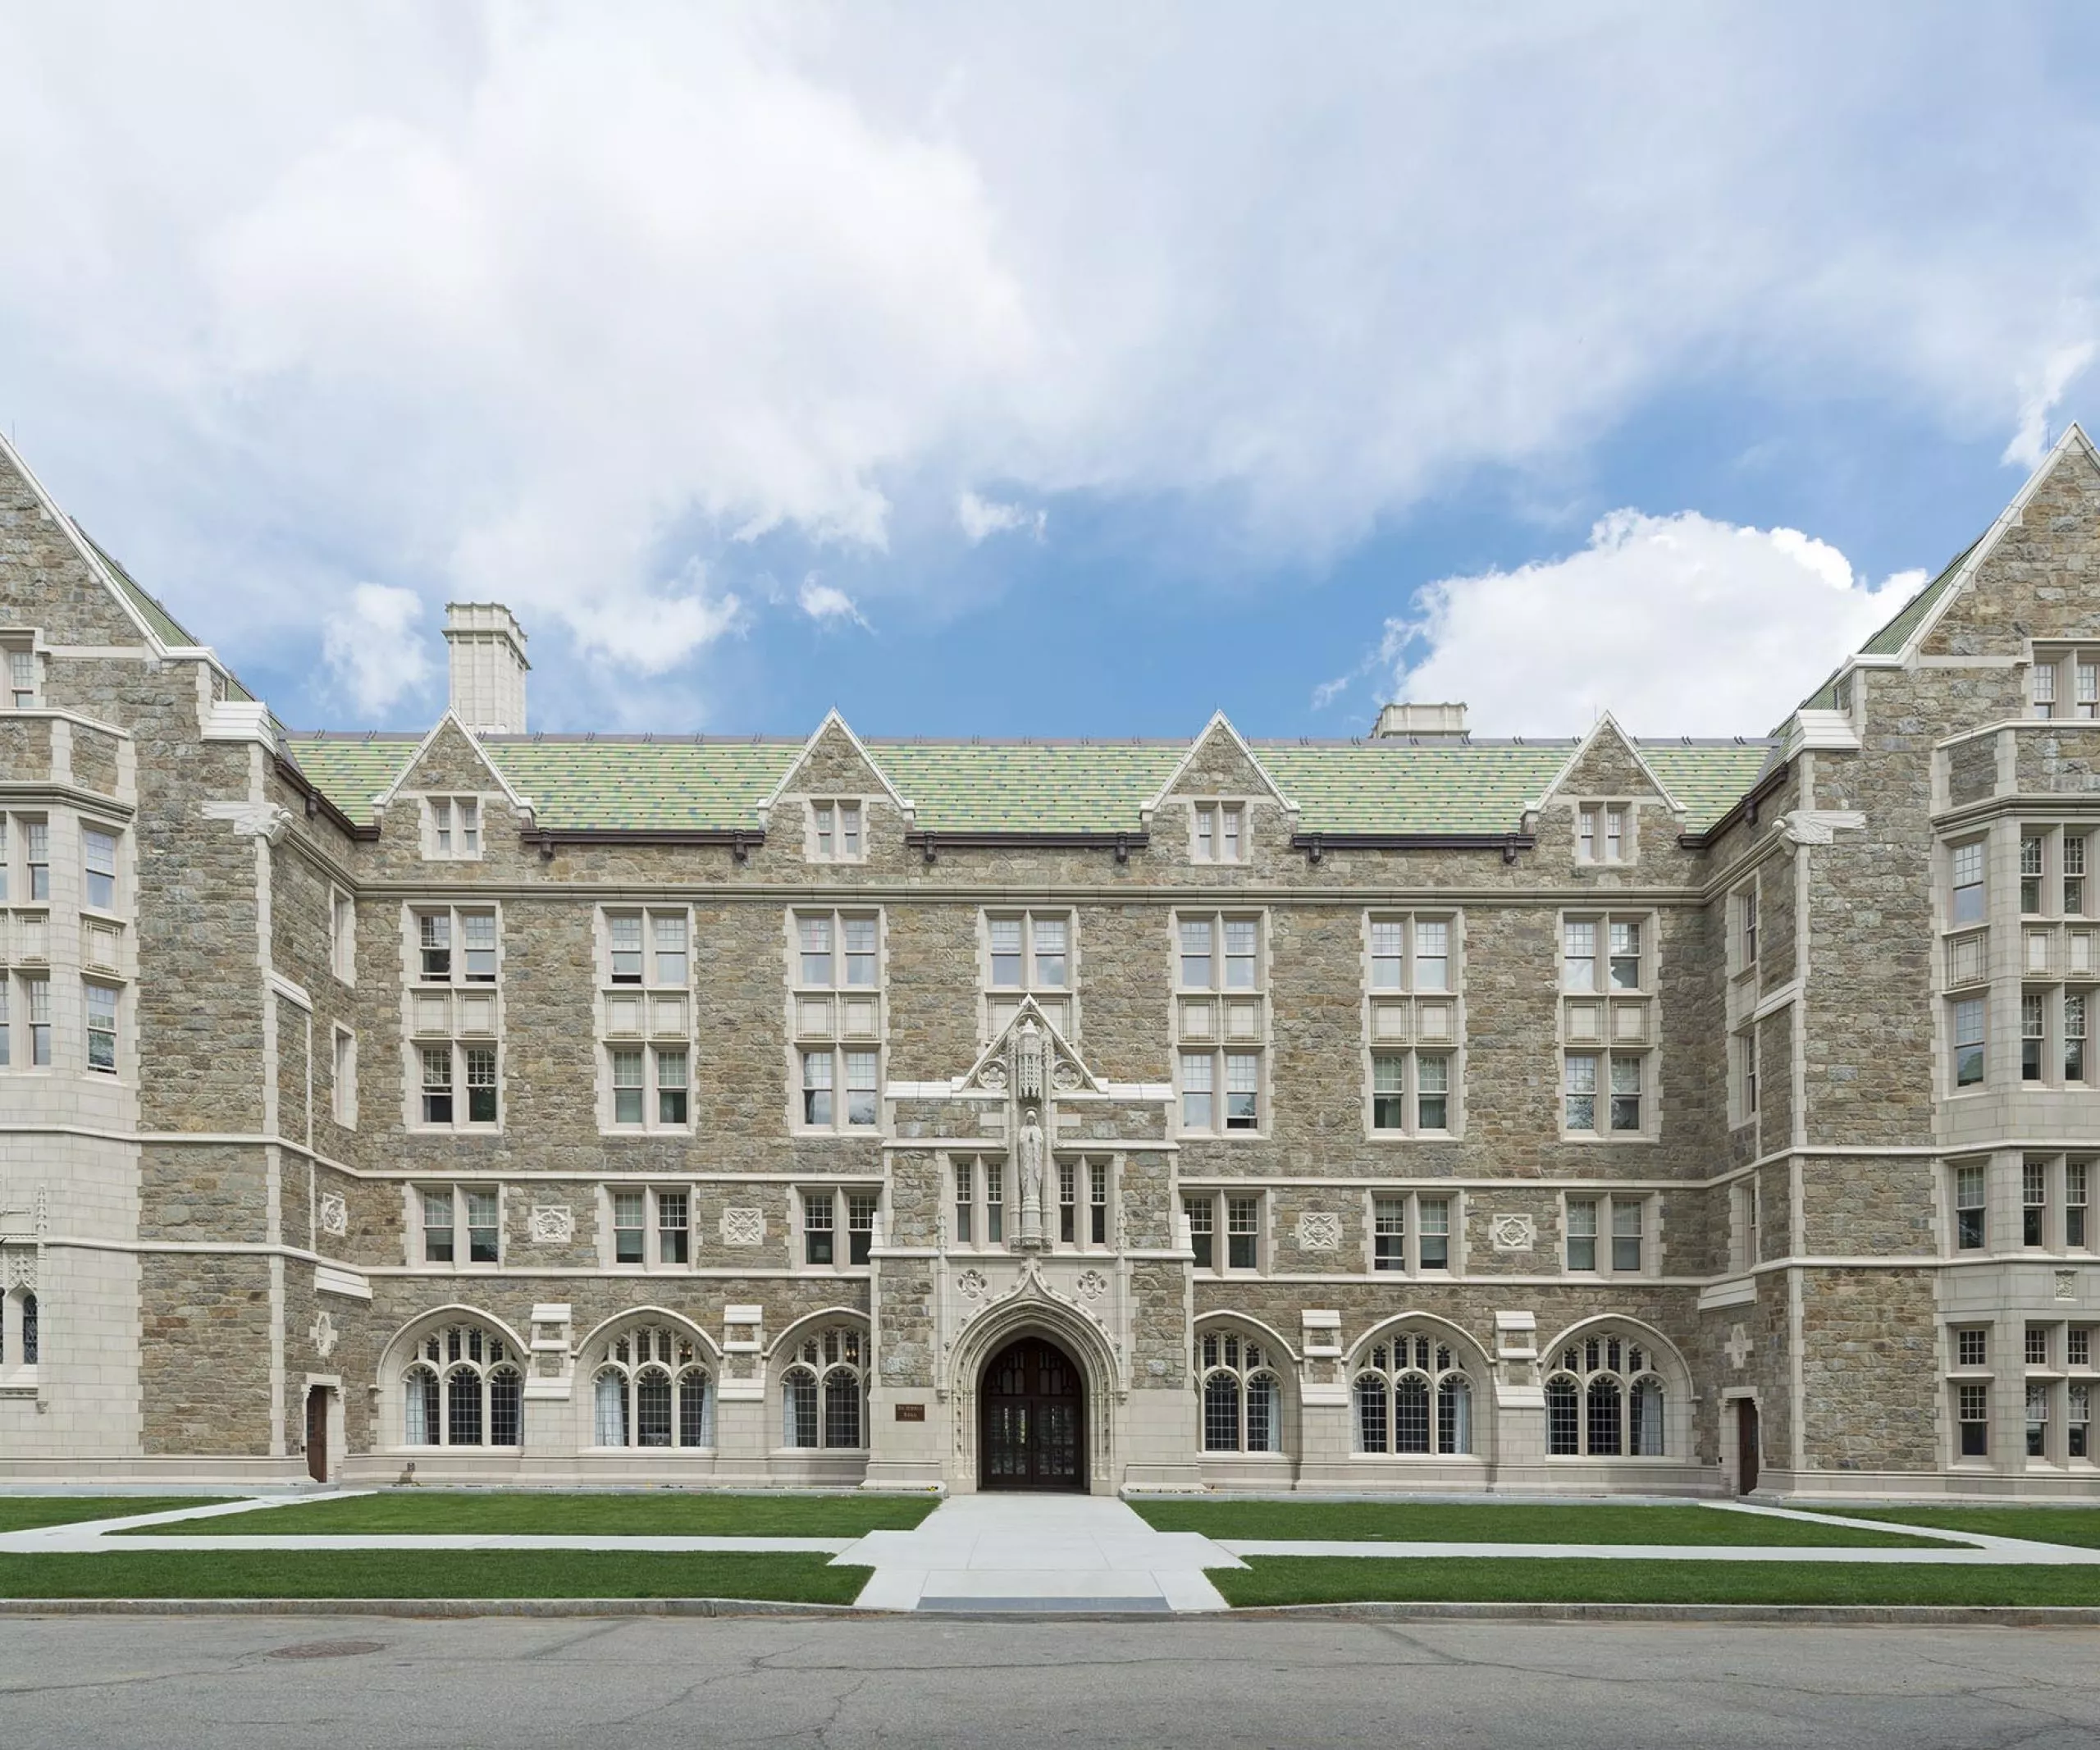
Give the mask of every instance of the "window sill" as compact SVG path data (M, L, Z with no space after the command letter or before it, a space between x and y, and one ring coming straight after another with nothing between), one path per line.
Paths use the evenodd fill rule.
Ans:
M1654 1145L1659 1143L1659 1135L1645 1131L1620 1131L1603 1133L1583 1132L1576 1133L1563 1132L1559 1139L1564 1143L1591 1145Z
M1372 1144L1438 1143L1463 1141L1463 1130L1415 1131L1412 1131L1366 1129L1363 1140Z

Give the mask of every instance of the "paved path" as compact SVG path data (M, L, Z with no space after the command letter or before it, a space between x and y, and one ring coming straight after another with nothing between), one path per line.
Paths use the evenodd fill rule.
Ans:
M1249 1539L1211 1539L1194 1533L1158 1533L1120 1500L1080 1495L991 1493L950 1497L913 1531L879 1531L854 1538L470 1533L211 1535L211 1519L294 1504L299 1496L183 1509L0 1533L0 1551L58 1553L158 1551L547 1550L641 1552L791 1551L830 1555L835 1565L868 1565L876 1570L856 1602L869 1610L1219 1611L1228 1608L1204 1570L1244 1566L1244 1557L1285 1556L1387 1558L1682 1560L1764 1563L2100 1565L2100 1549L1734 1503L1699 1503L1710 1510L1916 1536L1938 1546L1922 1548L1769 1545L1662 1545ZM139 1539L116 1534L133 1527L194 1523L195 1533Z
M1277 1622L1212 1615L1108 1622L902 1618L409 1621L362 1618L26 1618L0 1627L0 1739L39 1750L441 1750L494 1745L503 1750L1269 1750L1274 1746L1493 1750L1621 1750L1656 1744L1713 1750L2086 1750L2100 1742L2100 1630L1757 1625Z
M1121 1501L1102 1496L1053 1494L985 1493L952 1497L914 1530L873 1532L839 1554L836 1565L866 1563L877 1570L857 1602L864 1607L889 1609L1223 1611L1227 1606L1203 1570L1244 1565L1235 1557L1200 1534L1158 1533Z

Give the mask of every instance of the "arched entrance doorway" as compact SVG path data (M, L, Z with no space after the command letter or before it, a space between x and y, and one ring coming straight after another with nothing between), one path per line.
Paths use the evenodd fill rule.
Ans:
M1054 1342L1031 1335L1011 1343L992 1359L986 1368L979 1396L979 1488L988 1489L1085 1490L1087 1487L1084 1382L1079 1366Z

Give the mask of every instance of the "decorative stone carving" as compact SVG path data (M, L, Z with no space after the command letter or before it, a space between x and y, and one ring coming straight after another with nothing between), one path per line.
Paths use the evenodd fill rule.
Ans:
M1866 826L1866 815L1858 811L1827 811L1794 810L1782 816L1782 835L1796 845L1833 845L1838 829L1857 830Z
M2054 1273L2054 1298L2061 1300L2075 1300L2076 1296L2078 1277L2075 1270L2061 1269Z
M308 1333L316 1353L324 1362L331 1356L339 1340L339 1334L330 1312L324 1309L317 1313Z
M574 1236L574 1213L568 1205L533 1205L530 1217L530 1232L532 1243L542 1245L568 1243Z
M348 1228L348 1215L346 1199L340 1194L326 1193L319 1199L317 1218L319 1227L323 1232L337 1236L346 1236Z
M1308 1211L1299 1214L1297 1224L1297 1244L1300 1250L1316 1253L1335 1253L1340 1250L1342 1231L1341 1217L1331 1212Z
M974 1301L983 1300L988 1291L988 1279L982 1271L971 1267L962 1271L956 1278L957 1292L966 1300Z
M1732 1369L1739 1372L1744 1368L1754 1348L1744 1324L1738 1323L1732 1326L1728 1340L1723 1346L1723 1350Z
M280 842L294 819L290 810L277 803L216 801L203 804L204 818L230 821L238 836L259 838L273 846Z
M1078 1089L1082 1084L1081 1074L1077 1067L1069 1059L1061 1057L1056 1060L1052 1071L1052 1081L1054 1087L1058 1092L1068 1093Z
M1003 1062L995 1058L984 1064L978 1077L980 1086L994 1092L1003 1091L1007 1085L1008 1077L1007 1067Z
M1106 1294L1110 1285L1107 1278L1100 1270L1089 1268L1079 1276L1075 1286L1080 1295L1089 1301L1098 1301Z
M766 1225L765 1212L760 1208L730 1206L724 1208L719 1220L720 1242L726 1246L755 1246L765 1243Z
M1040 1100L1044 1095L1044 1060L1043 1037L1032 1017L1025 1018L1016 1035L1015 1072L1017 1092L1023 1100Z
M1533 1250L1536 1238L1536 1227L1533 1217L1520 1213L1504 1213L1492 1216L1490 1222L1491 1242L1495 1251L1506 1253L1528 1253Z
M4 1287L11 1289L36 1290L38 1280L36 1253L28 1250L12 1250L5 1254L6 1272Z
M1022 1242L1039 1242L1043 1236L1043 1201L1044 1172L1044 1138L1038 1112L1031 1108L1025 1113L1017 1144L1022 1196Z

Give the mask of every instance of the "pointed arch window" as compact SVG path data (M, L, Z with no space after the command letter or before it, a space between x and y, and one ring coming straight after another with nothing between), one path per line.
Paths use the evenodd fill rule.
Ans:
M865 1334L856 1327L829 1327L802 1339L782 1378L783 1445L795 1449L856 1450L865 1446L865 1411L868 1359Z
M593 1387L594 1444L600 1447L704 1448L714 1445L714 1384L705 1355L689 1332L653 1324L622 1331L608 1338L597 1353Z
M1201 1396L1202 1446L1205 1452L1276 1453L1281 1451L1282 1390L1279 1359L1269 1345L1236 1332L1208 1330L1196 1338L1194 1373Z
M431 1330L420 1341L401 1378L404 1445L424 1446L518 1446L522 1442L523 1373L520 1359L508 1340L479 1323L460 1322Z
M1590 1334L1563 1346L1554 1356L1545 1384L1549 1456L1568 1457L1665 1456L1666 1388L1652 1350L1637 1337L1609 1332Z
M1403 1331L1369 1345L1358 1359L1353 1379L1354 1449L1363 1454L1407 1455L1468 1455L1474 1451L1474 1387L1464 1359L1446 1339L1424 1331Z

